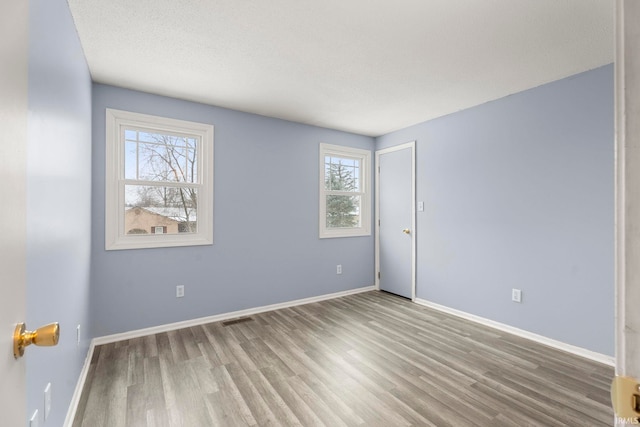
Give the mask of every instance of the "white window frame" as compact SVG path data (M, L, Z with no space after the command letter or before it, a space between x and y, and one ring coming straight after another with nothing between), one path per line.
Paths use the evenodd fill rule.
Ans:
M212 125L111 109L106 109L106 167L105 236L105 250L112 250L207 245L213 244L213 173L214 129ZM195 186L198 191L197 220L197 232L191 233L136 235L126 235L124 228L125 206L125 183L145 183L145 181L125 180L124 128L140 128L158 132L178 133L195 137L198 141L197 157L198 181Z
M371 235L371 151L343 146L320 143L319 158L319 238L328 238L366 236ZM344 195L361 195L360 227L340 228L330 228L326 226L326 199L329 194L338 194L325 189L325 156L332 156L352 159L356 159L360 161L360 178L361 191L356 193L352 192L345 192Z

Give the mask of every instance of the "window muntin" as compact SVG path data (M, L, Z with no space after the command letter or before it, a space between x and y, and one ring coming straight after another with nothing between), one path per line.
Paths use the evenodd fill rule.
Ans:
M106 232L106 249L121 249L212 244L213 228L213 126L209 125L107 109L107 189L105 234Z
M370 182L369 178L370 158L370 151L326 144L320 144L320 238L370 235Z

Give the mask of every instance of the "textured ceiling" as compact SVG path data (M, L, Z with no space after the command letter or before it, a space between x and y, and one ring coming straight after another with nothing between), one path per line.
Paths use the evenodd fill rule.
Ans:
M613 62L613 0L191 0L68 0L94 81L300 122L375 136L479 104Z

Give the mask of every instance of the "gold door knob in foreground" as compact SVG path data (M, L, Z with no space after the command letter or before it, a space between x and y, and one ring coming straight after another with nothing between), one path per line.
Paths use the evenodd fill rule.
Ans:
M410 234L410 229L406 228L404 230L403 228L403 233L408 234Z
M16 359L23 356L25 347L34 344L38 346L54 346L58 344L60 330L58 322L56 322L41 327L34 331L26 331L26 327L24 323L17 324L15 329L13 338L14 356Z

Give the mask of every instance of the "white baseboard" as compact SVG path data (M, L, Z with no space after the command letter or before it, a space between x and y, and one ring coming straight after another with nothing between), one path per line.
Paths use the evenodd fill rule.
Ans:
M71 427L73 423L77 409L79 403L86 379L89 369L95 347L93 340L89 347L87 354L85 358L84 364L77 382L67 413L63 426L66 427Z
M422 299L416 298L414 302L421 305L468 320L499 330L537 342L541 344L607 365L615 366L615 361L614 357L610 356L572 345L530 332L515 327L461 311Z

